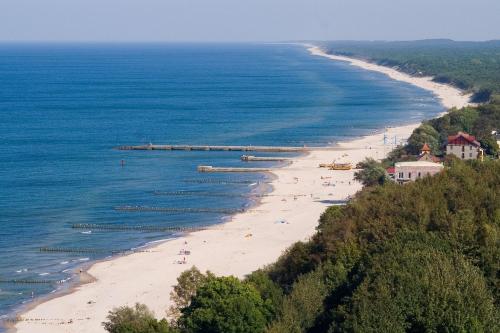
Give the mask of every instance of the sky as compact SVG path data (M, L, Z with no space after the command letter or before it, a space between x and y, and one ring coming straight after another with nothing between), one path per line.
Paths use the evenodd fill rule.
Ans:
M406 40L433 38L449 38L457 40L479 40L500 39L500 0L0 0L0 41L101 41L120 42L131 41L151 42L155 41L188 42L282 41L297 40Z

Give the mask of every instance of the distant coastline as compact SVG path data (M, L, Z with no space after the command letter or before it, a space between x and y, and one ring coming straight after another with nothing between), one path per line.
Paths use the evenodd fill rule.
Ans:
M405 82L426 90L433 92L438 98L446 109L450 109L454 107L461 108L472 104L470 101L472 94L468 94L457 88L450 85L434 82L431 77L416 77L389 67L379 65L362 60L356 58L330 54L321 49L321 47L310 44L303 44L312 55L324 57L333 60L347 62L352 65L363 69L382 73L395 80Z
M61 332L103 332L101 325L108 311L117 306L133 304L138 301L147 304L160 318L170 304L168 294L178 275L193 264L202 270L208 269L217 274L242 277L256 269L273 262L294 242L307 239L314 234L319 216L331 203L345 200L360 190L362 185L352 180L354 171L331 171L317 168L319 163L331 161L346 153L352 163L357 163L366 157L383 158L393 147L382 144L384 132L351 141L341 142L339 146L351 149L347 151L313 151L306 155L294 158L293 164L272 172L275 177L272 182L272 196L262 198L255 208L247 212L235 215L230 221L211 229L192 233L153 246L150 252L132 254L98 262L91 266L87 272L97 280L77 287L72 292L38 304L20 316L26 320L18 322L15 326L18 332L56 333ZM390 68L376 65L356 59L326 54L319 47L308 45L308 50L315 56L320 56L337 61L346 61L358 67L383 73L395 80L406 82L433 92L446 108L467 106L470 97L453 87L433 82L428 78L416 78ZM419 123L386 129L386 134L403 138L408 137ZM179 250L185 247L192 251L187 265L172 264L178 257Z

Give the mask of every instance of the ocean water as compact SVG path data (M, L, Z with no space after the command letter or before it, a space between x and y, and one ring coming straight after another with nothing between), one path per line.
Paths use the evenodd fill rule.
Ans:
M115 207L124 205L187 208L213 208L246 209L256 200L255 194L266 190L267 176L256 174L197 174L196 165L240 166L240 152L185 152L119 151L112 148L124 144L166 143L176 144L279 145L325 145L367 134L384 127L413 122L436 115L443 109L431 93L404 83L393 81L383 75L311 55L302 46L245 44L2 44L0 51L0 316L6 317L25 302L69 285L72 280L71 270L79 265L157 240L175 236L166 232L100 231L71 228L76 223L108 224L128 226L196 226L219 223L228 218L227 214L132 212L116 211ZM40 252L41 247L76 249L94 249L92 253L68 252ZM34 280L67 281L63 283L33 284L15 284L5 280ZM167 195L173 191L190 191L189 195Z

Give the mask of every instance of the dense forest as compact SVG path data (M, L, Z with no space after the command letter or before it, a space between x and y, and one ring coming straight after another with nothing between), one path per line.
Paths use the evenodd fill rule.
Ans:
M260 333L411 332L500 332L500 164L498 158L499 149L491 132L500 129L500 99L494 95L500 92L500 42L458 43L447 41L427 41L411 43L357 43L343 42L327 43L338 53L353 55L395 66L412 73L420 72L477 92L487 89L489 102L478 106L452 110L444 116L425 122L413 132L407 144L394 150L383 163L369 159L360 166L371 172L356 175L366 185L347 205L330 207L321 216L315 236L309 241L296 243L274 264L252 273L243 280L200 272L194 267L182 274L170 296L174 304L169 311L169 320L156 320L145 306L138 304L135 308L123 307L111 311L104 328L110 333ZM461 161L455 158L447 158L445 172L403 185L388 181L384 167L396 161L412 159L426 142L430 145L434 154L441 155L448 135L464 130L476 136L489 156L483 161Z
M343 41L317 43L329 53L334 54L356 57L390 67L394 67L409 74L422 76L433 76L436 82L449 83L465 90L473 92L475 101L484 102L491 98L492 93L500 93L500 41L476 42L457 42L449 40L424 40L420 41L400 42L365 42Z

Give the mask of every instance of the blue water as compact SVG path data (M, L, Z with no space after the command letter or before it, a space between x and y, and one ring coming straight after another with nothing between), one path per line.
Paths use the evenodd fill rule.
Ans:
M302 47L290 45L217 45L173 44L169 45L35 44L2 44L0 51L0 279L37 279L60 280L72 277L64 271L86 261L110 256L112 250L127 249L173 235L162 233L92 231L91 235L70 227L75 223L110 223L118 225L194 226L219 222L228 217L221 214L176 214L119 212L112 208L122 205L140 205L170 207L209 207L244 208L251 204L252 195L264 187L239 181L266 182L264 175L197 174L196 165L238 166L240 153L220 152L166 152L116 151L112 147L124 144L167 143L173 144L322 145L370 133L376 129L432 117L443 109L431 93L346 64L312 56ZM32 297L48 293L64 285L0 284L0 316L5 315ZM176 190L203 191L234 194L230 196L158 196L152 192ZM103 251L97 254L41 253L39 247L95 248ZM227 180L221 183L205 183L205 179Z

